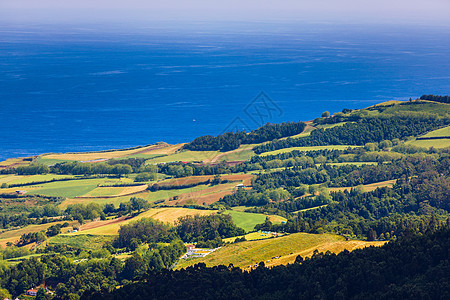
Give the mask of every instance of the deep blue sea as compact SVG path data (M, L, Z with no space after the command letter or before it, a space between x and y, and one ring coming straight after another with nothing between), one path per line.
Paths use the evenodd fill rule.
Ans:
M450 28L386 25L283 24L190 24L180 25L166 24L134 26L64 25L59 26L27 25L0 24L0 159L51 152L86 151L130 147L163 141L171 143L186 142L198 136L208 134L217 135L228 128L241 127L252 129L265 122L304 121L318 117L324 111L336 112L346 108L362 108L384 100L416 98L423 94L450 94ZM269 107L264 108L254 98L264 91Z

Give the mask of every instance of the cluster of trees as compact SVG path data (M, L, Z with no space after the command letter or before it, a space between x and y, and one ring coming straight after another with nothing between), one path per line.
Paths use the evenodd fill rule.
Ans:
M157 244L151 245L153 246L146 250L138 249L133 253L132 257L128 258L125 262L122 273L123 280L134 280L145 277L145 275L149 272L159 271L163 269L170 269L178 260L180 256L186 252L186 248L184 244L181 240L174 240L167 245Z
M416 136L449 124L450 120L447 118L441 118L435 114L423 113L414 113L410 112L399 115L372 117L366 117L356 122L343 124L344 125L327 129L317 129L311 132L309 136L298 138L288 138L284 140L277 140L255 147L254 151L258 154L265 152L277 150L282 148L312 146L335 145L364 145L367 143L398 139L404 138L410 136Z
M167 299L175 297L186 299L233 299L358 299L362 298L381 299L418 299L422 298L439 299L447 299L450 295L449 289L450 271L448 245L450 241L450 233L448 229L434 233L402 239L388 244L382 247L373 247L337 254L315 252L311 259L304 259L298 256L294 264L266 268L262 262L258 268L250 272L244 272L233 265L208 268L203 263L178 271L170 271L166 270L148 273L144 281L128 285L110 292L94 292L85 295L86 299L117 299L132 298Z
M236 149L242 144L260 143L298 134L304 130L305 126L304 122L285 122L287 123L273 124L269 123L247 134L245 131L237 132L228 132L215 137L210 135L198 137L183 147L185 149L196 151L214 151L219 150L224 152Z
M32 210L28 216L28 217L33 218L52 217L60 216L63 214L62 213L59 207L55 205L51 204L47 204L43 206L36 206L32 208Z
M119 284L129 284L131 280L136 280L144 277L148 273L170 268L187 249L180 240L175 240L167 244L153 244L148 247L141 246L124 262L111 256L106 249L93 250L89 254L79 249L72 253L66 252L67 256L60 254L49 254L31 258L14 265L6 265L0 259L0 292L7 294L10 299L12 295L17 296L29 289L44 283L56 293L51 295L43 293L43 299L78 299L87 291L109 292L115 289ZM5 259L27 255L31 253L27 248L10 247L0 252ZM82 259L78 262L73 262L76 257L80 258L84 257L89 259Z
M260 191L254 189L252 190L246 190L243 188L238 188L234 194L226 195L220 199L219 203L229 207L238 206L262 206L274 201L288 200L292 197L291 193L285 189L281 188L267 189Z
M153 243L165 243L177 240L182 240L186 242L197 242L199 247L213 248L223 244L222 239L239 235L243 235L245 231L234 224L230 215L226 214L214 214L202 216L198 215L190 216L190 215L179 218L174 227L166 223L148 218L143 218L129 224L122 226L119 231L119 235L112 245L117 248L126 248L130 250L134 250L144 243L152 244Z
M419 98L422 100L427 100L444 103L450 103L450 96L446 95L448 96L433 95L429 94L431 95L423 95Z
M194 187L200 185L207 185L211 184L211 180L208 179L208 180L197 182L182 184L158 184L156 183L150 186L149 187L148 189L153 192L153 191L164 190L182 189Z
M120 216L126 214L130 214L134 212L140 213L141 211L146 209L150 207L150 203L146 200L138 197L131 197L129 201L125 201L120 203L118 209L112 203L108 203L103 205L96 203L81 204L77 204L69 205L64 212L74 220L78 220L80 224L84 223L84 220L93 220L99 218L105 220L107 216L116 215Z
M214 248L223 244L222 239L245 234L245 231L241 228L237 227L232 220L231 216L227 214L215 214L213 215L207 215L203 216L197 215L193 216L189 215L179 218L176 224L176 230L181 239L185 241L196 242L198 247Z
M149 218L143 218L120 227L118 238L115 240L114 245L117 248L122 248L126 247L133 250L136 249L139 244L146 243L151 243L170 242L177 238L175 228L165 223Z
M19 241L18 242L17 246L23 246L34 242L39 243L45 241L47 237L46 236L44 232L40 231L41 232L33 232L25 233L21 236Z

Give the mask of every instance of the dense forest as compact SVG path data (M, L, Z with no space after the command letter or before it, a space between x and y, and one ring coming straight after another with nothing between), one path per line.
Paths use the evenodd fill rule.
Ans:
M245 131L237 132L228 132L215 137L211 135L199 137L184 146L184 149L199 151L214 151L218 150L223 151L228 151L236 149L242 144L249 144L260 143L298 134L304 130L305 124L301 122L296 123L290 122L275 124L267 124L247 134Z
M404 238L381 247L358 250L337 254L316 252L311 259L304 259L299 256L294 264L267 268L261 262L258 268L250 272L245 272L231 265L207 268L203 263L177 271L165 270L147 273L143 281L109 292L86 293L83 299L131 299L135 298L148 299L171 299L175 298L192 299L343 299L448 299L450 295L450 267L449 263L450 233L449 228L436 232L430 231L425 234Z
M429 94L431 95L423 95L419 98L422 100L427 100L444 103L450 103L450 96L445 96L433 95Z
M416 136L422 134L450 123L450 119L438 117L437 115L425 113L411 113L406 114L389 116L367 117L361 119L356 122L345 123L341 126L325 129L319 129L312 131L309 136L298 138L289 138L282 140L278 140L260 145L255 147L254 151L258 154L284 148L295 147L332 145L364 145L367 143L379 142L383 140L388 140L399 139L410 136Z

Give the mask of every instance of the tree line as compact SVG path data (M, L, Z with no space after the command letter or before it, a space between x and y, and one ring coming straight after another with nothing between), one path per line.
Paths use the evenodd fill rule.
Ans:
M438 102L443 103L450 103L450 96L446 95L446 96L435 95L429 94L431 95L423 95L419 98L422 100L426 100Z
M182 148L194 151L222 151L224 152L234 150L240 147L241 144L247 144L260 143L298 134L302 132L306 125L302 122L284 122L286 123L272 124L268 123L259 128L254 130L247 134L245 131L235 132L227 132L215 137L210 135L198 137L186 145Z
M416 136L449 124L450 119L440 117L434 114L424 113L415 113L410 112L399 115L371 117L366 117L355 122L350 123L346 123L341 126L325 129L317 129L311 132L309 136L298 138L289 138L282 140L277 140L254 147L254 151L258 154L284 148L313 146L336 145L364 145L367 143L379 142L383 140L388 140L399 139L410 136Z

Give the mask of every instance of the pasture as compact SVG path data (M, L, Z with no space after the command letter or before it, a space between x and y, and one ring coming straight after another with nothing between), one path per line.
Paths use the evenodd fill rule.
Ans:
M286 221L286 219L282 217L273 215L268 215L253 213L232 210L228 210L223 213L230 214L234 222L237 226L243 228L247 232L254 230L255 225L260 224L265 222L266 216L274 223L281 223L282 221Z

